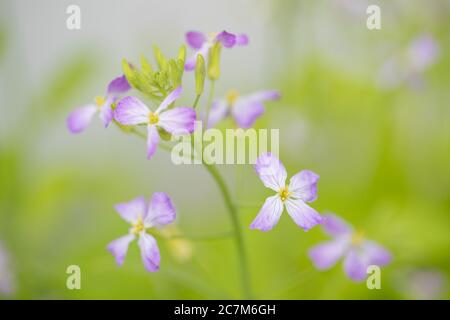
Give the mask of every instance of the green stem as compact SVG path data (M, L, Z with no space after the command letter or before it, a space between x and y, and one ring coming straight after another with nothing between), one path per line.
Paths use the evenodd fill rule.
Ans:
M200 99L201 95L197 95L194 102L193 107L193 109L196 109L198 103Z
M208 171L214 179L219 187L226 205L232 223L236 244L238 251L240 272L242 288L246 299L251 298L252 294L251 293L250 276L247 261L247 257L240 223L237 209L234 205L232 201L230 193L227 187L225 182L215 166L204 163L204 166Z
M229 231L231 232L225 232L217 234L203 235L185 234L175 235L167 237L162 236L163 241L164 240L169 240L184 239L194 241L205 241L222 240L227 239L233 236L234 236L234 232Z
M213 80L211 80L210 89L207 106L205 118L205 128L208 128L209 115L211 107L213 100L215 88L215 81Z

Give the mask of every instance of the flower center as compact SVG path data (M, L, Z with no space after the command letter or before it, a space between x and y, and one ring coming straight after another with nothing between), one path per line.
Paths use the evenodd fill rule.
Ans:
M230 90L227 95L226 98L226 100L229 105L233 105L238 98L239 96L239 92L236 90Z
M280 197L280 198L283 202L287 200L289 197L291 193L289 192L291 191L289 191L287 186L286 186L282 188L281 188L278 193Z
M145 230L145 227L141 216L139 216L137 222L132 225L133 227L131 231L134 235L138 235L140 233Z
M156 113L150 112L149 115L149 122L150 124L154 124L158 123L159 119L158 115Z
M96 96L94 100L96 105L99 107L101 107L106 101L106 99L102 96Z
M358 245L362 243L364 239L365 232L361 230L354 232L351 239L351 243L354 245Z

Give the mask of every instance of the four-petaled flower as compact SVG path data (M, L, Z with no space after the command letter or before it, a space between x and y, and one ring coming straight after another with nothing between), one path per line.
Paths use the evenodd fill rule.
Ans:
M360 231L356 231L342 219L333 214L329 214L324 216L323 228L326 233L333 237L332 240L319 244L309 250L309 256L318 270L324 270L330 268L335 265L340 258L344 256L344 269L346 274L355 281L361 281L365 279L367 274L367 267L371 265L382 266L388 264L391 260L391 254L384 248L375 242L364 239L364 233Z
M225 99L217 100L212 104L208 119L208 128L212 127L217 123L228 116L231 115L238 126L245 129L251 127L258 117L259 118L264 112L264 107L263 102L269 100L276 100L280 98L279 92L273 90L269 90L257 92L244 96L240 96L238 92L232 89L227 95Z
M176 211L168 195L162 192L158 192L153 194L151 201L148 206L144 197L139 197L126 203L122 203L115 206L116 210L123 219L132 225L128 235L119 238L111 242L107 248L114 256L118 265L121 266L125 259L129 244L138 236L138 244L140 248L142 260L147 271L154 272L159 270L160 260L160 253L155 238L151 235L147 233L147 229L154 227L159 227L173 222L176 217Z
M257 173L265 186L277 192L274 196L268 197L265 202L258 215L251 224L250 228L265 231L271 230L277 223L282 213L285 205L288 213L297 225L306 231L318 224L322 223L323 218L312 208L307 205L306 202L311 202L317 199L317 184L320 177L311 171L307 170L300 171L291 178L289 185L286 185L287 172L280 160L270 153L266 153L258 158L254 167Z
M189 107L177 107L172 109L166 110L181 94L183 88L179 87L168 95L154 112L149 109L145 104L135 97L127 96L119 101L114 111L114 119L123 125L138 125L143 124L147 125L147 158L150 159L154 154L159 143L160 137L158 130L159 127L171 134L178 135L189 134L193 132L195 128L196 113L194 109Z
M236 35L223 31L219 33L213 33L208 36L200 32L195 31L191 31L186 33L186 41L190 47L192 47L195 51L194 55L187 59L185 66L185 70L188 71L195 69L196 63L197 55L200 54L207 60L209 50L216 42L220 42L225 48L231 48L237 45L243 46L248 44L248 39L247 35L243 34Z
M105 96L97 96L94 103L89 104L79 108L70 113L67 119L67 127L73 134L80 133L86 128L95 114L98 113L106 128L113 119L113 112L111 106L116 100L118 95L126 92L131 88L124 75L112 80L109 84Z

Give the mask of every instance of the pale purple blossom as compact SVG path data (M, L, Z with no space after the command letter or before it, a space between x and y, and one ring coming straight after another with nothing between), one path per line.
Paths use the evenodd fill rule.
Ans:
M106 94L103 96L97 96L94 101L94 102L76 109L70 113L67 119L67 126L70 132L75 134L80 133L87 127L95 114L98 114L106 128L113 119L113 112L111 106L116 100L118 95L126 92L131 88L125 76L121 76L112 80L107 87Z
M316 200L317 196L317 184L320 177L313 172L308 170L301 171L292 177L288 185L286 185L287 172L280 160L270 153L266 153L258 158L254 167L265 187L272 189L276 194L267 198L263 206L257 216L251 224L249 228L264 231L271 230L278 222L285 206L287 212L297 225L307 231L316 225L322 223L323 218L314 209L307 205L307 202L312 202Z
M168 95L154 112L149 109L146 105L137 98L128 96L119 101L114 111L114 117L116 121L123 125L147 125L147 158L150 159L156 151L158 145L160 140L160 135L157 129L162 129L171 134L178 135L189 134L193 132L195 128L196 113L194 109L189 107L177 107L170 109L167 108L182 94L182 87L178 87Z
M215 126L220 121L229 116L231 116L239 127L244 129L252 127L254 123L265 111L263 103L265 101L280 99L280 95L278 91L270 90L265 90L242 96L241 97L237 91L231 90L225 98L214 101L211 107L208 119L208 128Z
M115 209L124 220L131 224L128 234L113 241L106 247L114 256L117 264L121 266L125 259L128 249L130 243L137 238L142 260L147 271L151 272L155 272L159 270L160 262L160 254L156 239L146 231L154 227L160 227L172 223L176 217L176 211L169 196L161 191L153 194L152 199L148 205L144 197L139 197L125 203L121 203L115 206Z
M195 69L197 55L201 54L206 60L210 49L216 42L220 42L225 48L231 48L237 45L239 46L243 46L247 45L249 41L248 36L244 34L240 34L236 35L223 31L219 33L213 33L209 35L196 31L191 31L186 33L186 41L191 48L195 50L195 52L192 56L188 58L185 64L185 70L190 71Z
M371 265L383 266L389 263L392 258L390 252L376 242L365 239L364 233L355 230L348 224L344 220L333 214L324 215L323 229L333 239L322 243L315 246L309 250L309 256L317 269L322 270L328 269L335 265L343 257L344 270L348 277L355 281L361 281L365 279L367 275L367 268Z

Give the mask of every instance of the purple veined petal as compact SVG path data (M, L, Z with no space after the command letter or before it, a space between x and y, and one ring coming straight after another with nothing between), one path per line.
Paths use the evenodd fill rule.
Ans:
M220 100L215 100L211 106L207 126L208 124L208 128L212 128L213 127L219 122L228 116L229 108L226 100ZM203 122L206 122L206 114L203 114L202 117L203 118Z
M159 145L160 137L157 128L155 125L148 125L147 129L148 133L147 140L147 159L149 159L153 156L157 149L158 143Z
M349 235L353 233L353 229L351 225L350 225L345 221L341 218L334 214L327 214L323 216L324 220L322 226L324 231L328 234L334 237L345 235Z
M307 231L316 225L323 223L323 217L318 214L317 211L307 205L303 200L299 199L290 199L290 198L285 201L286 208L288 213L297 225Z
M137 98L131 96L127 96L122 99L118 102L116 107L114 111L114 117L120 124L125 125L134 125L141 124L149 122L149 117L150 111L144 103Z
M117 264L120 266L122 265L126 256L128 249L129 245L135 238L134 234L131 234L124 236L117 239L108 244L107 249L108 251L112 253L115 258Z
M258 229L262 231L268 231L272 229L278 222L283 210L283 203L278 195L273 195L275 196L268 197L262 207L258 214L251 224L249 229Z
M177 99L178 99L181 94L183 89L182 88L180 85L179 87L175 89L170 93L168 95L162 102L155 112L158 113L162 112L164 110L172 103Z
M350 249L346 255L344 262L344 270L348 277L349 277L355 281L359 282L365 279L367 275L366 271L368 266L367 262L364 256L354 248Z
M328 269L335 265L339 259L343 256L348 246L348 242L343 239L334 239L336 240L327 241L319 244L311 248L308 253L309 257L312 261L317 269L322 270Z
M189 107L176 107L176 108L162 112L159 116L159 120L158 125L168 132L175 135L180 135L189 134L193 132L195 128L196 113L194 109Z
M248 45L249 41L249 39L247 35L245 34L238 34L236 37L236 44L240 46L244 46Z
M114 117L113 109L112 111L111 105L114 101L114 99L112 98L108 98L105 102L100 108L100 117L103 123L105 128L108 127L108 126L113 119Z
M245 96L245 99L247 99L250 101L261 101L259 102L271 100L272 101L280 99L281 96L279 92L275 90L265 90L257 92Z
M292 195L292 197L302 199L303 201L310 202L316 200L317 196L317 184L320 176L311 171L307 170L303 170L291 177L290 182L288 188L289 191Z
M233 34L229 33L225 31L223 31L217 35L215 39L215 40L220 42L225 48L232 48L236 43L236 36Z
M195 31L190 31L186 33L186 41L188 45L194 49L200 49L205 42L207 41L207 37L203 33Z
M142 260L147 271L151 272L155 272L159 270L160 260L160 254L158 246L154 237L142 231L139 238L138 244L140 248Z
M67 126L70 132L75 134L80 133L85 130L85 129L89 124L92 118L97 111L97 106L91 104L76 109L70 113L67 119Z
M144 217L147 211L147 204L145 199L142 195L128 202L120 203L115 205L115 209L123 219L131 224L137 223L139 217Z
M148 210L144 220L145 225L149 227L158 226L162 226L171 223L175 220L176 216L176 211L174 206L170 198L165 192L161 192L154 193L150 202Z
M371 241L365 241L362 246L362 250L364 251L364 254L367 258L369 265L376 265L381 267L390 263L392 259L392 256L390 252L386 249L380 245L375 242Z
M237 100L231 108L231 113L238 126L245 129L252 127L257 118L259 118L264 112L264 107L261 102L257 101L251 101L244 99L246 98L242 98Z
M259 176L261 180L266 187L278 192L280 189L285 187L286 180L287 174L286 170L281 161L269 152L260 156L255 163L254 168L256 172Z
M109 84L107 88L107 94L108 96L125 93L126 92L131 89L131 87L126 78L124 75L122 75L112 80Z
M197 55L200 54L206 59L207 59L210 47L211 47L211 44L209 42L205 42L200 49L196 51L193 55L188 58L185 63L185 71L191 71L195 69L196 65Z

